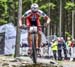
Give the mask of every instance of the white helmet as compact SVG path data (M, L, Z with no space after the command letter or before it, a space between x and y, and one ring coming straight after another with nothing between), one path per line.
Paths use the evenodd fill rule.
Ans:
M38 6L39 8L38 4L35 3L31 5L31 10L34 12L38 11Z

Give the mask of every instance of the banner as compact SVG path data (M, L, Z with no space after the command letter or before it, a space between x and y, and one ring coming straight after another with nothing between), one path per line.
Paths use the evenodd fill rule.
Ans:
M5 34L5 53L3 54L13 54L14 52L15 47L16 35L16 29L12 23L8 23L10 24L6 24L5 27L6 27Z
M0 30L1 34L3 32L5 32L5 41L4 54L13 54L15 49L16 37L16 28L12 23L8 23L10 24L7 24L0 26ZM23 42L24 45L24 43L28 45L27 36L28 38L28 31L23 29L22 31L21 29L20 42L21 46ZM41 32L42 36L42 43L46 43L46 38L44 34L44 33Z
M15 26L11 23L6 25L5 36L5 54L14 54L15 50L14 52L15 49L16 39L16 30ZM23 42L24 43L28 44L27 37L28 35L27 30L21 30L20 41L20 46Z

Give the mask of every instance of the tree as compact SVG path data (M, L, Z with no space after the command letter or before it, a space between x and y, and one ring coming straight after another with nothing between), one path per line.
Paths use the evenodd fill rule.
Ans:
M20 34L19 23L18 24L20 17L21 19L22 13L22 0L18 0L19 5L18 10L18 17L17 28L16 39L15 52L15 57L19 57L20 55Z
M72 28L68 30L70 31L70 34L72 32L71 36L72 34L72 39L74 39L74 15L75 5L73 0L72 1L71 3L71 1L67 2L66 3L65 9L68 11L68 16L69 20L68 18L69 22L68 21L69 25L68 26ZM72 31L71 32L71 30L72 30Z

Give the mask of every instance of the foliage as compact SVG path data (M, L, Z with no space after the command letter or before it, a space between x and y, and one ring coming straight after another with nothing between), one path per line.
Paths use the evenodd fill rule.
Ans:
M65 35L68 37L72 37L70 33L69 32L65 32Z
M70 2L66 2L65 9L69 11L70 10L74 10L75 8L75 4L74 3L69 1Z
M8 18L7 14L8 16L7 9L7 3L6 5L7 0L0 0L0 18L1 16L0 20L0 24L4 24L7 23L6 19Z
M50 9L54 9L56 5L52 3L45 3L47 4L42 4L44 5L40 6L40 10L41 9L45 10L50 7Z

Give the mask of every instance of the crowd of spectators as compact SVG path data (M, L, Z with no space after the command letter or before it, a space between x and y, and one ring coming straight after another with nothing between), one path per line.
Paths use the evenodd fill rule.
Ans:
M75 57L75 39L71 40L73 39L71 37L67 37L66 41L63 37L57 37L57 39L51 39L53 40L48 43L52 46L50 46L53 54L53 58L56 60L68 60L73 61Z
M75 57L75 39L72 40L70 37L67 37L66 40L62 37L58 37L55 39L50 40L52 41L47 41L47 43L42 44L40 47L40 53L41 57L43 57L52 58L56 60L61 60L59 61L64 60L68 60L73 61ZM27 49L28 49L28 48L27 47Z

